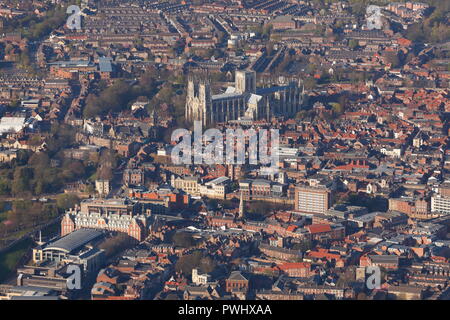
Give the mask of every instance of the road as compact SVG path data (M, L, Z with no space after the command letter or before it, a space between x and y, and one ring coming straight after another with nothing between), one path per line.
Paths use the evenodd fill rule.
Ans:
M52 194L42 195L38 197L10 197L0 196L0 201L10 201L21 200L48 199L56 200L59 195L66 194L64 193L60 193L56 194Z

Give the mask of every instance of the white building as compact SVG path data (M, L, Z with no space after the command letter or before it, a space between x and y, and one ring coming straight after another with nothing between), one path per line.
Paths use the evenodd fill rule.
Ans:
M108 195L111 190L110 185L110 181L108 180L96 180L95 183L96 191L101 195Z
M385 155L396 158L400 158L402 156L402 152L403 153L401 148L397 148L393 147L392 148L388 147L384 147L380 149L380 152Z
M199 186L199 191L201 195L201 196L205 196L211 198L216 198L225 199L225 196L228 191L228 188L231 181L228 177L220 177Z
M25 117L4 117L0 119L0 134L7 133L17 133L21 131L25 126Z
M444 197L440 195L435 195L431 197L431 211L433 212L445 214L450 214L450 198Z
M199 269L192 269L192 282L197 285L204 285L211 281L211 276L208 274L200 274L198 270Z

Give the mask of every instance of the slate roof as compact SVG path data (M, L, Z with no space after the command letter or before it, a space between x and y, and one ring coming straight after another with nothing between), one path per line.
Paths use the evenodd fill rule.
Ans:
M248 281L248 280L245 276L244 277L240 271L232 271L230 275L227 280L242 281Z

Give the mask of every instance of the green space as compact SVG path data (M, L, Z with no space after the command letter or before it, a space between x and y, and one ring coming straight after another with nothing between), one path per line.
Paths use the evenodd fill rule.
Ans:
M17 265L23 257L32 246L32 240L27 238L21 241L6 251L0 254L0 283L6 280L11 273L15 271Z
M46 13L41 17L35 14L30 14L12 19L6 20L4 24L4 31L9 32L20 32L22 36L32 41L35 41L49 35L53 30L62 26L67 20L66 8L61 5L52 5Z

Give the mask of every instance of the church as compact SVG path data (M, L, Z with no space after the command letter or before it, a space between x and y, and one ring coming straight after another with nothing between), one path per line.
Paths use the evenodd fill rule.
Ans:
M274 116L293 116L299 111L303 102L303 87L300 80L291 80L281 79L278 84L273 86L260 88L256 88L256 72L245 70L236 71L235 80L235 86L227 88L224 93L213 95L211 91L209 79L203 78L197 79L193 76L189 76L187 91L185 116L187 121L201 121L205 126L220 122L225 122L233 120L269 120Z

